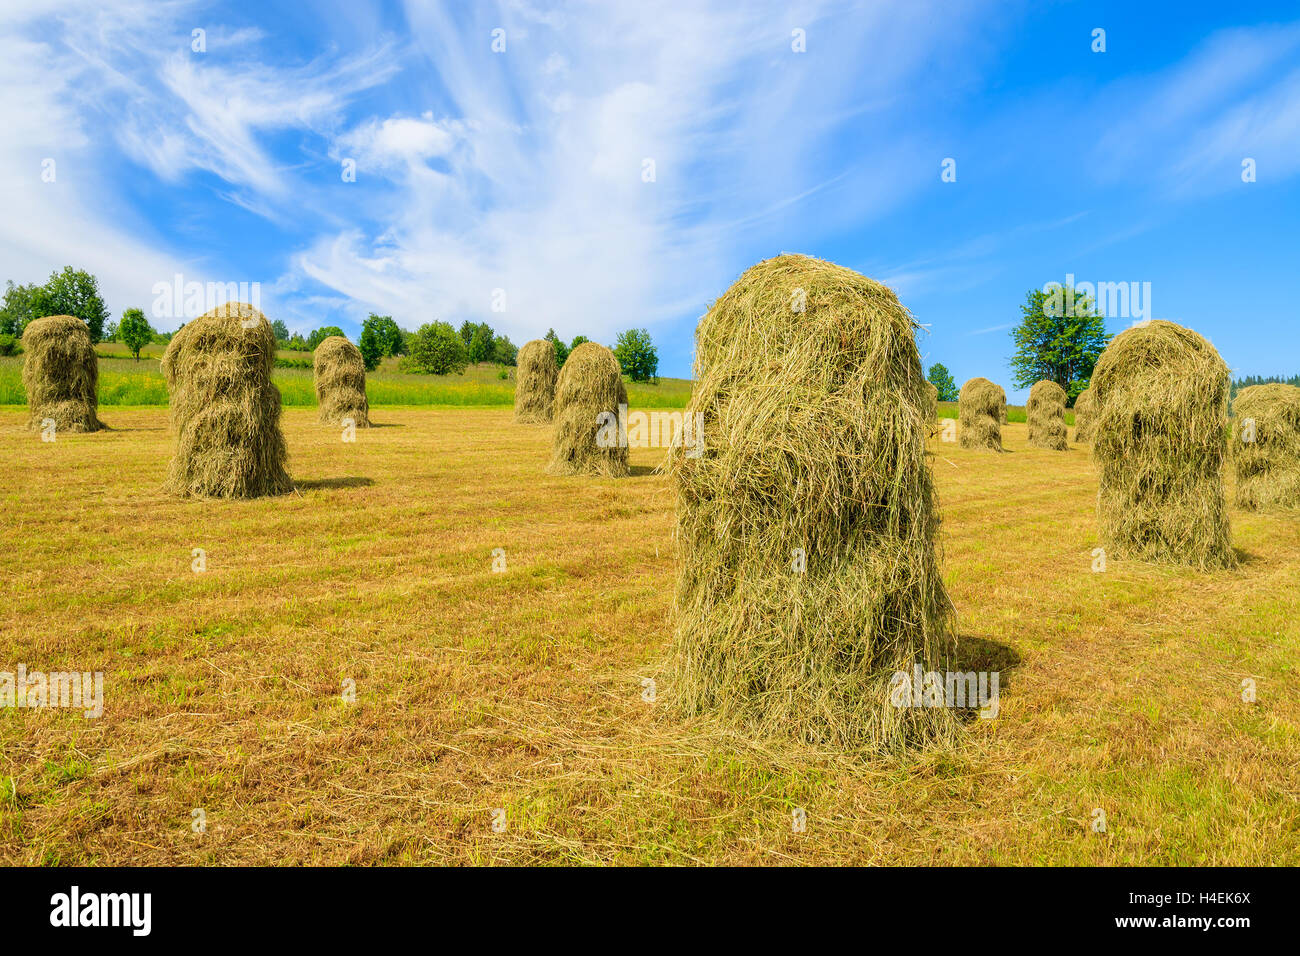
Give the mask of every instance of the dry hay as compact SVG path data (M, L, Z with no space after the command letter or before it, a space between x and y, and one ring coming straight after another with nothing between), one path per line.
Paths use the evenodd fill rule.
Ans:
M288 493L294 487L285 468L286 446L280 427L281 404L279 390L270 382L277 343L269 323L259 311L244 303L227 303L186 324L172 338L161 362L170 395L172 423L177 432L177 445L164 488L181 496L246 498Z
M1300 388L1285 384L1273 383L1247 387L1240 391L1233 403L1234 418L1232 455L1236 478L1235 503L1243 509L1300 508Z
M1074 407L1076 431L1075 436L1075 442L1079 444L1087 444L1091 442L1094 430L1096 414L1095 399L1093 391L1089 388L1079 393L1075 400Z
M618 419L621 407L627 406L627 394L618 360L607 347L587 341L571 352L559 374L555 389L553 453L546 470L551 475L586 475L604 477L625 477L630 473L626 443L620 441L622 426L609 427L609 414ZM612 432L616 436L603 447L598 443L598 436Z
M1064 418L1067 394L1058 383L1043 379L1032 386L1026 406L1028 429L1028 442L1031 446L1045 449L1063 451L1068 449L1068 434Z
M932 437L939 431L938 408L938 389L934 384L926 381L927 408L926 417L928 435Z
M893 706L889 687L894 674L933 670L954 645L954 612L941 579L936 548L939 514L924 442L932 407L914 340L915 321L888 288L838 265L802 256L784 255L752 266L709 310L696 330L695 384L687 412L702 415L704 455L694 458L675 446L667 462L676 490L678 564L673 661L676 703L686 715L706 715L746 731L859 750L895 750L913 743L951 738L957 720L950 709Z
M546 424L552 422L553 418L558 373L557 360L553 342L547 339L527 341L519 350L517 357L514 422L526 424Z
M1005 389L998 385L1000 396L999 419L1000 426L1008 424L1007 407L1007 398Z
M64 315L36 318L26 326L22 336L24 355L21 375L30 411L29 428L41 429L46 419L55 421L55 432L94 432L106 427L97 419L97 359L87 326L80 318Z
M1001 430L1001 416L1005 414L1005 392L997 385L982 377L977 377L965 382L959 394L959 447L1002 451Z
M349 418L356 427L369 427L365 363L359 348L343 336L330 336L323 340L314 352L313 361L314 382L319 406L319 421L324 424L343 425Z
M1099 358L1090 383L1097 409L1092 452L1100 472L1097 506L1101 546L1112 556L1195 566L1202 569L1235 565L1224 491L1223 470L1227 447L1227 410L1229 370L1213 346L1195 332L1165 320L1153 320L1118 334Z

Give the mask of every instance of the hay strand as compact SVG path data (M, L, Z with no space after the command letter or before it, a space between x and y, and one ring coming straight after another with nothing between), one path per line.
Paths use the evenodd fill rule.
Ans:
M21 375L30 412L29 428L41 429L46 419L55 421L55 432L93 432L106 428L97 417L97 392L98 370L97 359L87 326L81 319L66 314L35 319L26 326L22 336L24 355Z
M924 446L931 406L916 347L914 319L888 288L838 265L803 256L784 255L752 266L710 309L696 329L696 384L686 412L702 414L704 454L694 459L678 446L668 456L677 499L678 576L672 658L677 705L688 715L707 714L749 732L853 749L888 750L948 737L957 725L951 711L895 706L889 696L894 673L933 667L954 645L954 612L940 577L936 541L940 515Z
M1078 444L1091 444L1096 418L1095 396L1091 388L1082 391L1076 397L1074 407L1076 431L1074 440Z
M1026 406L1028 429L1028 442L1031 446L1051 450L1063 451L1068 450L1068 435L1064 419L1067 396L1063 388L1055 382L1043 379L1032 386Z
M1092 455L1099 468L1098 515L1101 545L1110 555L1163 563L1187 564L1206 570L1234 565L1222 472L1227 452L1227 408L1229 370L1213 346L1195 332L1165 320L1153 320L1118 334L1098 359L1091 381L1097 408Z
M244 303L227 303L186 324L172 337L161 363L170 394L172 422L178 437L165 488L171 493L191 497L247 498L288 493L293 486L285 467L287 452L279 422L281 414L280 392L270 381L277 343L269 323L259 311Z
M358 428L369 427L365 363L359 348L343 336L329 336L320 343L313 355L313 374L319 409L318 419L322 424L343 425L348 419Z
M609 433L606 415L619 416L621 406L627 405L627 394L618 360L607 347L587 341L570 353L557 379L554 408L553 454L546 470L548 474L560 476L577 475L617 478L629 475L628 447L617 439L622 428L614 427L614 440L602 446L598 442L598 436Z

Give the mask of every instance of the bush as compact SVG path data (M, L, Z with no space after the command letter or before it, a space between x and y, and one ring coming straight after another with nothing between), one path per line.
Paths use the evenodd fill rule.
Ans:
M623 372L628 375L633 382L648 382L657 378L657 351L653 345L648 332L644 329L630 329L619 334L613 351L619 362Z
M22 350L18 338L11 334L5 333L0 333L0 356L14 356L20 354Z
M450 324L440 321L421 326L411 337L408 344L408 355L401 365L404 370L439 375L463 372L469 363L467 347L462 338Z
M341 329L335 326L329 326L315 329L309 336L307 340L307 350L314 351L317 346L327 338L334 336L346 337Z

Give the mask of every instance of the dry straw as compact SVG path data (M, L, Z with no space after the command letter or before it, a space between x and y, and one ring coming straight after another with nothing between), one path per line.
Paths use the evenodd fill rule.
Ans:
M287 493L293 486L285 467L286 445L280 428L281 394L271 382L276 343L270 324L259 311L244 303L227 303L186 324L171 339L161 363L170 394L172 423L177 432L177 444L165 488L172 493L185 496L246 498Z
M686 715L707 714L745 731L852 749L895 750L912 743L949 738L957 723L951 710L895 707L889 685L896 672L931 671L954 645L954 612L941 579L935 544L940 518L924 446L931 404L914 339L915 321L888 288L838 265L803 256L784 255L753 266L711 307L696 330L695 385L687 412L703 415L703 456L695 458L674 447L667 462L676 489L678 562L673 659L676 699Z
M926 384L927 408L926 418L928 435L933 436L939 431L938 416L938 388L927 380Z
M314 381L319 407L319 421L324 424L341 425L350 420L357 427L369 427L365 362L359 349L344 336L330 336L322 341L314 352L313 363Z
M627 405L627 394L618 360L607 347L587 341L571 352L558 376L555 394L555 421L552 458L546 470L551 475L584 475L604 477L624 477L629 474L628 449L618 438L623 428L616 424L610 429L608 416L619 417L621 406ZM615 437L601 446L597 437L612 431Z
M547 339L527 341L519 350L517 360L514 422L526 424L549 424L553 419L558 372L556 355L553 342Z
M1007 407L1007 398L1005 389L998 385L1000 398L999 415L999 422L1002 426L1008 424Z
M1233 403L1234 419L1232 453L1236 479L1235 502L1242 509L1300 508L1300 388L1280 383L1272 383L1247 387L1239 392Z
M55 432L93 432L106 427L97 419L97 359L87 326L81 319L71 316L59 315L35 319L26 326L22 336L24 354L22 377L30 412L30 428L41 429L47 419L55 421Z
M1166 320L1153 320L1117 335L1100 357L1090 382L1097 408L1092 455L1099 467L1098 515L1101 545L1110 555L1157 562L1185 564L1204 569L1234 565L1222 472L1227 449L1227 409L1229 370L1213 346L1196 333Z
M1079 393L1075 400L1074 407L1076 431L1075 436L1075 442L1079 444L1089 444L1092 440L1096 416L1095 397L1093 391L1089 388Z
M959 443L960 447L1002 451L1000 416L1005 411L1005 393L1000 387L985 378L978 377L965 382L959 394Z
M1028 429L1028 442L1031 446L1045 449L1063 451L1068 449L1068 434L1064 418L1067 395L1061 385L1049 380L1042 380L1032 386L1026 406Z

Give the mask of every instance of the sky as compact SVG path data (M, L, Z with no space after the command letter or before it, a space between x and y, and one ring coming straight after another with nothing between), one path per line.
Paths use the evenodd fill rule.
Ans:
M140 306L163 331L186 319L158 289L191 282L248 283L265 314L300 332L337 324L354 338L368 313L389 314L408 330L434 320L487 322L518 345L554 330L611 344L624 328L649 329L665 376L690 376L696 321L750 264L787 251L826 258L890 285L923 326L922 361L947 365L958 384L978 374L1010 387L1011 330L1027 292L1052 282L1101 283L1111 333L1144 318L1171 319L1207 335L1237 375L1300 373L1300 307L1291 292L1300 273L1300 8L1295 3L849 2L653 2L246 3L0 0L0 281L38 282L66 264L94 272L112 315Z

